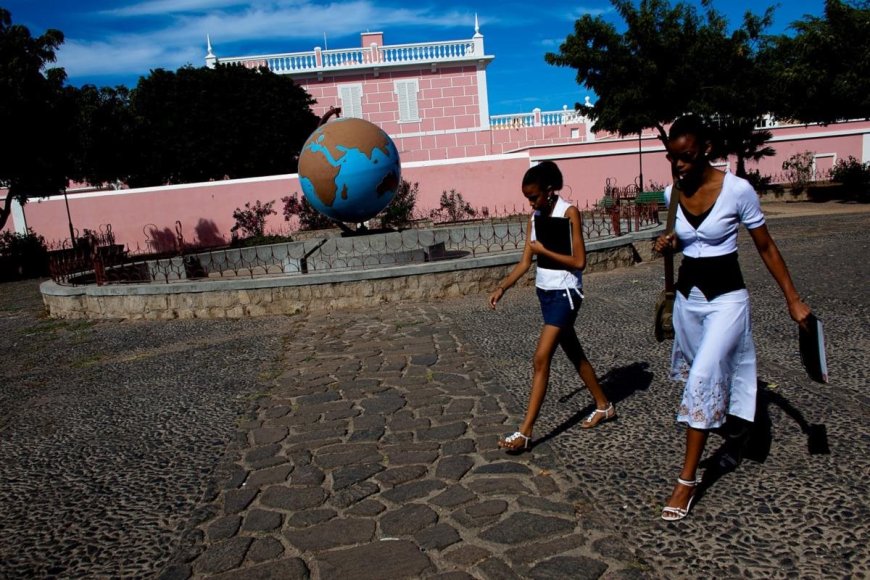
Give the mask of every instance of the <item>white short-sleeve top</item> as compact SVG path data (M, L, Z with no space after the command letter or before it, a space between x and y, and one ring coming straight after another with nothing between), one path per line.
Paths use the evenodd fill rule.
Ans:
M765 223L758 196L749 182L729 172L725 174L722 189L709 214L696 230L683 215L682 207L678 207L675 223L675 229L684 257L700 258L726 255L737 251L737 237L738 227L741 223L748 229L754 229L761 226ZM668 185L665 190L666 204L670 204L672 186Z

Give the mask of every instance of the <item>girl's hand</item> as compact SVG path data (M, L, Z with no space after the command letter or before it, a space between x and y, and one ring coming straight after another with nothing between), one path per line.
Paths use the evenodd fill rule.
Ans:
M500 299L504 296L505 290L501 287L499 287L491 293L489 297L489 302L491 309L496 310L496 305Z
M657 238L654 246L654 250L660 253L667 249L672 250L672 251L677 249L676 235L673 232L667 235L662 234Z
M794 321L802 325L811 312L810 308L802 300L798 299L788 303L789 314Z
M528 243L528 247L530 248L532 255L536 255L542 252L543 248L543 245L539 243L535 240L533 240Z

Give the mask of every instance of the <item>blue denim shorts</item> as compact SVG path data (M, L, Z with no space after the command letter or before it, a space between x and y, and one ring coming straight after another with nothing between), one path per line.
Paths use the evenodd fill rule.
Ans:
M537 288L537 294L541 307L543 317L545 325L550 325L562 328L570 327L574 325L582 301L582 297L580 291L576 289L545 290ZM569 302L568 292L571 292L571 299Z

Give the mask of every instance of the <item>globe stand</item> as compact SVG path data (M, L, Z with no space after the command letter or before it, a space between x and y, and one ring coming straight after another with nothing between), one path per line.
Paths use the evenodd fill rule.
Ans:
M378 228L372 229L363 224L357 224L356 230L349 227L345 223L336 221L335 222L342 231L341 237L347 237L364 236L397 232L400 231L393 228Z

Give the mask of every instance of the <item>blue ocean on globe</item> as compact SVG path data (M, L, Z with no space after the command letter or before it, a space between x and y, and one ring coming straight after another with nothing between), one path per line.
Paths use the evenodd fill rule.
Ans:
M327 123L315 130L304 145L299 160L299 179L304 195L314 209L332 219L343 222L362 223L372 218L389 205L395 195L401 180L400 160L397 148L391 138L379 127L363 119L343 118Z

